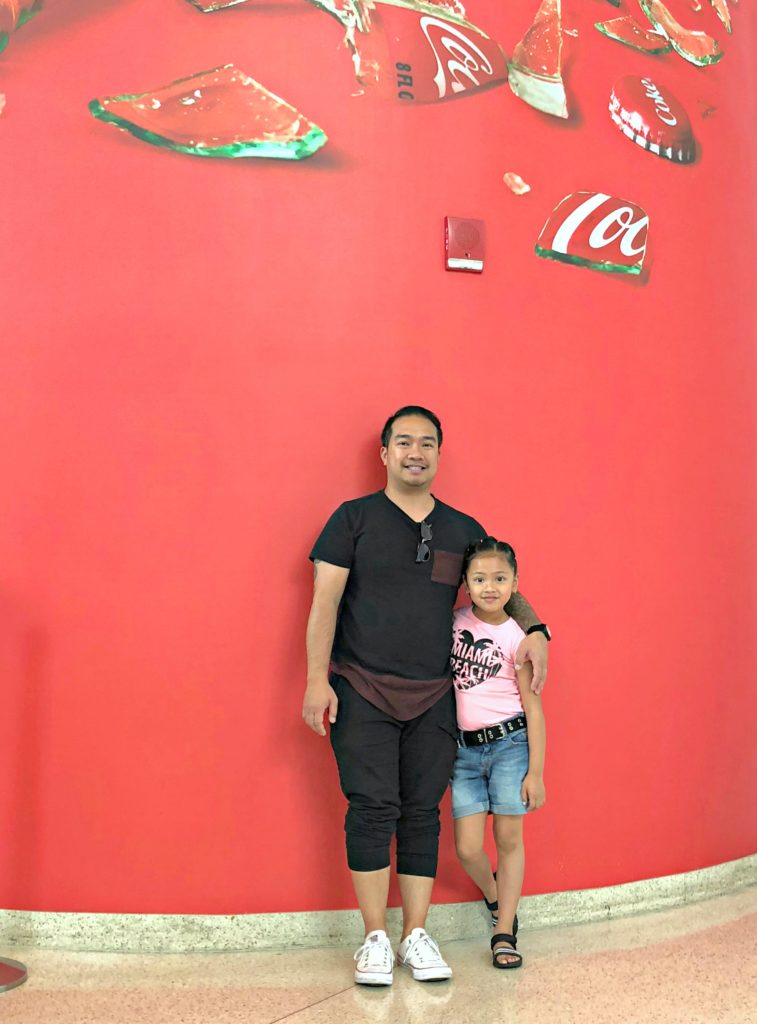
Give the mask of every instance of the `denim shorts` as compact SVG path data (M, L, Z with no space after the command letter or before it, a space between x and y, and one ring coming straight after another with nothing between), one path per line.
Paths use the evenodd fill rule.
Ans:
M458 818L482 812L506 815L524 815L527 809L522 802L521 785L528 770L529 752L527 729L522 729L493 742L479 746L458 748L451 781L453 818Z

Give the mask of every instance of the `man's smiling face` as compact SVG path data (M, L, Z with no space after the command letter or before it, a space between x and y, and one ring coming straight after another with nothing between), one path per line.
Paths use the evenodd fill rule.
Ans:
M422 416L409 415L400 417L392 423L391 436L387 446L381 448L381 459L387 469L387 482L395 487L428 489L438 470L439 450L437 431L432 422Z

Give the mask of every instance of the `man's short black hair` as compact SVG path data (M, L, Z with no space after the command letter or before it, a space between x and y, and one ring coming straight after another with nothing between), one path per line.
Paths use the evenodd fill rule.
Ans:
M423 407L416 405L408 405L399 409L387 420L381 433L381 443L383 447L387 447L391 438L392 430L393 425L396 419L406 416L420 416L430 421L435 427L437 434L438 447L441 448L443 436L441 423L438 417L431 411Z

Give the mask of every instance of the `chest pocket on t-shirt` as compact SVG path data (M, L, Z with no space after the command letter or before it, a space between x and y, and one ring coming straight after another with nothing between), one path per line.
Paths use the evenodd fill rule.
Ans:
M462 554L432 548L432 568L431 581L458 587L461 580Z

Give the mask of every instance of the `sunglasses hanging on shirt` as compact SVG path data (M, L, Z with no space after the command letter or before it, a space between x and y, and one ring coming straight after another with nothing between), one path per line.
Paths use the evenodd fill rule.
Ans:
M430 557L430 548L428 543L432 538L432 530L431 525L424 520L419 524L420 528L420 534L421 538L417 548L415 563L424 563L428 561Z

